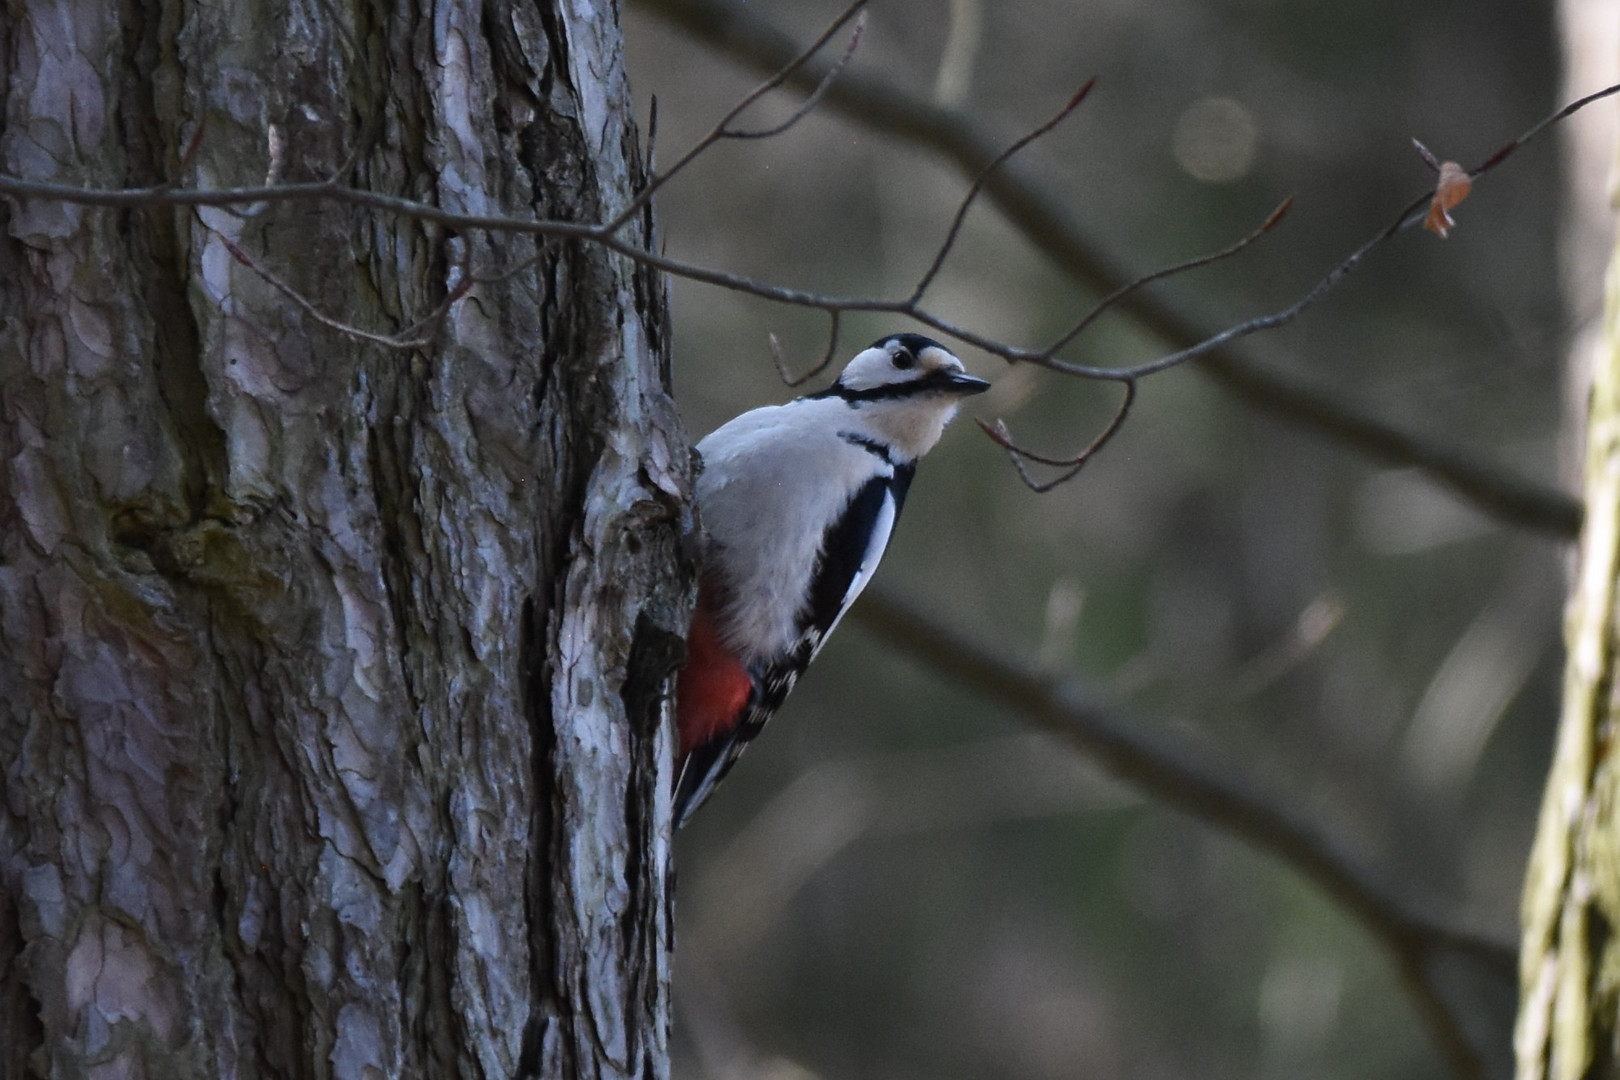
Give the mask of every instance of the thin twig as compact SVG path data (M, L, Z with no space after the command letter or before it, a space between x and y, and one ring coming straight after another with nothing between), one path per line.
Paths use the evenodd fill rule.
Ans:
M539 262L545 257L548 245L541 243L541 249L536 254L502 270L486 274L474 275L470 279L472 283L484 285L501 283L525 271Z
M1225 249L1147 274L1120 286L1096 304L1094 308L1048 347L1047 353L1055 355L1081 334L1101 315L1135 291L1153 282L1216 263L1239 253L1268 233L1281 221L1293 204L1294 198L1290 195L1253 231Z
M792 375L779 339L773 332L768 335L769 344L773 362L784 384L790 388L796 388L823 372L832 362L835 357L839 340L841 313L833 310L830 314L830 327L827 347L821 359L812 368L797 376Z
M354 146L343 163L328 175L328 182L335 184L346 183L345 179L352 176L362 156L372 148L382 128L384 120L384 109L379 105L368 118L365 124L356 135Z
M1558 123L1590 104L1620 92L1620 83L1594 92L1572 102L1541 120L1519 136L1500 148L1468 175L1473 179L1495 167L1549 127Z
M433 312L395 335L381 335L352 325L327 315L292 285L257 262L233 240L214 227L202 222L203 226L223 243L234 259L249 269L320 324L347 336L391 349L404 350L420 349L432 344L432 336L414 336L420 331L442 319L452 305L472 287L473 279L465 271L465 261L457 282Z
M1056 359L1051 348L1039 350L1014 346L957 325L921 307L914 296L905 300L841 297L772 285L743 276L700 267L646 251L613 235L618 217L604 225L451 212L427 204L343 186L333 181L205 191L155 188L99 190L23 180L0 174L0 194L51 198L67 202L101 206L228 205L304 199L328 199L392 212L458 229L473 229L587 240L640 263L677 276L793 306L816 308L829 313L878 312L906 316L950 337L1007 360L1037 365L1069 376L1128 383L1210 354L1241 338L1291 322L1325 296L1389 238L1420 221L1420 212L1434 195L1432 190L1409 203L1394 221L1333 267L1299 299L1285 308L1235 324L1175 352L1130 367L1112 368L1070 363ZM1050 125L1050 121L1013 145L1024 143ZM997 174L985 173L986 185ZM272 153L272 172L279 157ZM1275 224L1275 211L1267 224Z
M1483 512L1503 521L1569 540L1578 534L1583 514L1581 503L1567 492L1524 479L1467 450L1398 426L1351 400L1344 391L1266 364L1228 343L1201 356L1198 366L1221 386L1254 407L1277 414L1391 465L1416 467ZM886 135L931 150L957 165L969 177L976 176L1002 151L1002 145L963 113L929 101L895 80L864 71L850 71L833 86L826 98L827 107ZM1083 230L1062 199L1016 162L1009 162L986 180L984 194L1028 240L1077 282L1102 296L1129 279ZM801 50L792 39L734 0L635 0L642 8L678 23L691 34L755 68L773 71ZM1146 330L1175 347L1193 346L1207 337L1191 318L1150 292L1136 292L1119 305ZM813 84L819 72L807 69L794 78Z
M732 132L729 126L740 114L765 95L785 83L804 67L847 22L859 16L855 32L843 59L818 76L818 84L810 95L809 104L797 111L786 126L791 126L821 99L853 53L864 27L864 10L867 0L855 0L823 32L811 45L784 63L767 79L738 102L663 175L653 175L648 184L612 219L601 227L605 233L615 233L639 211L659 190L717 142L730 138L751 138L750 134Z
M956 325L922 308L914 299L897 301L835 297L776 286L658 256L612 234L617 221L602 225L456 213L415 201L350 188L332 181L204 191L151 188L116 190L85 189L0 175L0 194L103 206L215 205L262 204L279 201L326 199L382 210L459 229L475 229L589 240L641 264L678 276L791 305L816 308L832 314L859 311L889 313L909 317L938 332L1011 361L1031 363L1072 376L1128 382L1201 357L1211 359L1216 376L1268 404L1286 403L1291 414L1339 433L1378 455L1426 467L1465 496L1502 516L1571 534L1578 528L1581 510L1569 496L1533 486L1357 412L1325 393L1309 390L1220 353L1240 338L1290 322L1329 291L1380 244L1415 221L1412 213L1426 204L1432 192L1413 202L1395 222L1336 266L1295 304L1203 338L1176 352L1130 368L1102 368L1059 361L1047 351L1019 348ZM1008 173L1011 164L985 176L987 193ZM1509 146L1515 147L1546 126L1545 120ZM277 174L279 157L272 138L271 179ZM1142 293L1127 298L1133 308L1143 309ZM1500 150L1474 176L1507 156ZM1572 105L1554 115L1567 116L1575 110ZM1181 325L1167 337L1186 333Z
M945 238L937 250L932 262L919 281L910 297L910 303L918 303L941 269L958 236L968 211L977 198L990 174L1030 144L1054 129L1080 105L1097 82L1094 77L1087 80L1069 100L1051 119L1016 140L1004 150L980 172L959 204Z
M1242 337L1292 322L1335 287L1377 248L1397 234L1420 223L1437 190L1431 189L1410 202L1392 222L1336 265L1296 302L1281 310L1234 325L1197 343L1147 363L1124 369L1116 369L1116 377L1140 378L1165 370L1204 355ZM1514 152L1554 122L1569 116L1588 104L1620 92L1620 83L1581 98L1544 118L1489 156L1483 163L1466 173L1471 180L1476 180L1501 164ZM1074 365L1058 368L1072 373L1092 377L1104 377L1095 369ZM1425 160L1439 166L1431 152L1414 138L1414 143Z
M1121 428L1135 400L1138 385L1135 380L1125 381L1125 394L1112 420L1092 442L1076 456L1065 459L1056 459L1042 456L1016 445L1004 421L998 420L992 425L980 419L976 421L986 435L1008 452L1011 461L1022 482L1036 493L1045 493L1073 479L1102 447L1108 443ZM1063 473L1050 481L1038 482L1028 472L1024 464L1026 460L1040 464L1065 469Z
M179 159L174 176L167 181L158 185L157 190L171 190L178 186L180 180L190 169L201 146L207 127L207 114L205 113L199 120Z
M855 54L865 29L867 12L862 9L856 19L851 37L842 56L822 77L820 82L812 92L788 118L769 128L750 130L726 130L723 137L739 140L754 140L770 138L783 134L814 110L830 88L833 82L848 64Z
M1441 167L1441 162L1421 141L1414 137L1411 141L1422 159L1432 170L1438 173Z
M1295 321L1303 312L1322 299L1389 238L1421 221L1420 211L1432 197L1431 191L1408 205L1397 219L1332 268L1298 300L1283 309L1233 325L1190 346L1133 367L1118 369L1098 369L1083 365L1051 364L1055 369L1086 377L1137 379L1167 370L1208 354L1230 343L1259 332L1279 327Z
M461 242L457 244L459 255L454 264L450 287L439 304L424 317L411 324L396 334L396 339L403 340L415 338L428 328L441 322L448 314L453 305L468 294L474 285L499 281L520 271L533 262L538 260L538 255L507 272L487 277L481 277L471 273L471 244ZM423 335L423 345L431 343L431 339Z

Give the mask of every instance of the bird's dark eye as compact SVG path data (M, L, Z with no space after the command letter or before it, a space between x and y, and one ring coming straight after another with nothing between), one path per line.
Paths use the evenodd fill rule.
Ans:
M899 370L909 370L916 366L916 358L908 351L904 350L900 350L893 355L892 362L894 367Z

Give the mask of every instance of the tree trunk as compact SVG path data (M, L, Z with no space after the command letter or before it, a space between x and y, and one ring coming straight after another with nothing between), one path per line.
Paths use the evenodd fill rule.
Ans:
M0 783L0 1076L190 1077L667 1076L669 745L661 704L690 596L679 557L689 453L667 393L665 297L660 281L595 248L479 232L456 236L405 218L322 203L116 212L32 201L0 207ZM0 171L92 187L341 179L458 211L595 220L622 206L642 179L614 11L550 0L437 6L15 0L0 15ZM232 255L233 244L328 316L385 335L430 314L467 269L484 280L426 329L427 347L392 349L333 328Z
M1586 516L1577 573L1566 619L1567 650L1563 712L1526 883L1520 965L1522 999L1515 1040L1520 1080L1615 1076L1620 995L1620 849L1620 771L1612 751L1616 720L1616 651L1620 643L1620 437L1620 298L1612 272L1603 345L1595 361L1588 416L1585 479Z
M1615 697L1620 618L1620 252L1612 252L1602 321L1575 328L1571 381L1583 407L1572 426L1585 434L1579 458L1586 515L1565 623L1567 653L1563 709L1524 893L1520 1012L1514 1038L1519 1080L1561 1080L1618 1075L1620 1026L1620 823L1620 771L1612 753L1620 707ZM1594 308L1606 240L1612 249L1613 213L1611 190L1617 111L1606 101L1573 118L1564 131L1572 183L1565 240L1565 290L1576 313ZM1620 4L1615 0L1563 0L1560 6L1566 53L1566 97L1579 96L1620 77Z

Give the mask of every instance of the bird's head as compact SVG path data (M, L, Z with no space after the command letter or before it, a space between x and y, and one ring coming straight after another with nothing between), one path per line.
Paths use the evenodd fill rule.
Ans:
M840 375L832 392L848 400L864 401L918 399L952 400L979 393L989 388L989 383L966 373L962 362L939 343L919 334L903 333L883 338L855 356Z
M903 333L884 337L854 356L833 385L815 397L839 398L856 411L861 422L908 458L915 459L931 449L963 398L988 390L989 382L967 374L961 361L939 343L919 334Z

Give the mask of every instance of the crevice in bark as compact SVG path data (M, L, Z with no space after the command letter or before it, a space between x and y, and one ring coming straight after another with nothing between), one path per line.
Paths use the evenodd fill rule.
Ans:
M11 62L14 55L12 28L17 21L12 18L0 19L0 116L11 116L9 90L12 85L13 69ZM0 230L0 236L9 236L8 232Z
M647 971L650 965L635 962L636 956L651 957L660 943L648 942L643 931L655 922L648 917L646 892L648 869L645 856L651 851L654 822L650 813L656 793L650 790L658 775L654 758L655 737L663 718L662 703L668 692L672 675L686 659L686 639L660 626L645 611L638 614L621 694L631 732L631 746L636 762L632 775L640 781L626 788L624 807L628 845L625 881L630 894L620 927L627 954L626 970Z
M539 1077L545 1034L548 1026L544 1014L531 1009L522 1038L517 1075L520 1080Z
M657 364L661 388L667 393L672 390L672 331L667 278L653 268L638 265L633 270L631 278L637 310L641 313L643 325L647 332L649 349ZM650 207L643 229L643 242L650 250L655 250L656 232L653 226Z
M415 477L411 468L413 407L402 413L400 408L407 395L401 392L398 375L384 379L384 385L393 391L384 399L379 396L373 409L374 421L366 427L367 461L382 541L379 567L401 666L401 684L408 698L413 718L420 715L425 694L410 631L422 625L413 609L411 581L413 567L421 564L423 544L416 528L421 523L410 494L415 488ZM414 725L401 746L407 755L417 742Z
M41 1015L41 1003L34 995L24 975L21 955L24 947L18 911L10 888L0 887L0 1029L7 1037L0 1041L0 1076L18 1078L38 1074L29 1065L30 1059L45 1045L45 1030Z
M214 702L218 733L218 802L214 836L209 839L208 854L213 860L213 907L223 961L231 969L232 1013L254 1015L247 968L255 960L245 949L239 929L244 900L241 889L251 878L249 855L244 855L244 818L241 798L239 741L232 717L247 724L248 711L242 680L232 677L227 655L221 649L214 604L210 601L201 622L206 647L215 667L224 677L216 681L221 697ZM261 1073L270 1073L265 1043L266 1024L254 1024L252 1039L240 1050Z
M531 390L531 404L536 416L544 418L555 414L548 412L548 405L556 395L556 383L558 376L555 351L547 347L548 324L560 316L551 298L557 295L563 276L563 257L560 245L536 239L536 278L544 294L546 306L541 310L541 324L537 329L536 339L539 344L535 357L538 376ZM550 448L542 444L541 450L544 454ZM547 578L546 567L542 566L542 576Z
M566 38L558 27L555 12L550 6L541 6L538 15L547 46L547 57L541 71L535 73L537 80L536 87L543 100L552 97L559 65L566 65L568 53Z
M550 65L551 52L547 41L529 42L530 49L525 48L514 22L510 3L505 0L486 0L481 10L481 28L491 50L491 66L496 77L502 84L502 95L516 95L516 100L498 100L492 117L497 131L507 138L526 125L526 119L540 112L540 103L534 92L547 79L546 70ZM541 55L530 55L535 44L542 46Z
M478 1074L477 1057L469 1052L470 1039L467 1033L464 1011L455 1007L453 996L453 975L462 943L456 933L457 922L449 895L442 889L428 899L429 922L425 929L426 940L438 946L427 954L427 970L430 1007L424 1007L424 1015L452 1017L453 1030L436 1032L433 1041L433 1052L436 1060L442 1060L449 1075L449 1066L461 1058L461 1073L468 1075Z
M358 4L345 9L344 15L353 21L349 26L350 36L341 39L345 54L343 99L349 110L349 123L346 135L353 143L345 149L345 160L352 156L354 164L349 174L339 179L363 187L370 186L358 178L384 137L388 116L389 67L387 50L380 47L386 40L387 28L379 25L376 12L370 5Z
M668 680L686 659L686 639L657 624L645 611L637 618L621 694L634 731L640 739L649 739L655 732L662 719L660 704L668 692Z
M119 213L117 226L131 257L124 265L148 268L130 281L132 294L139 296L149 325L151 361L158 392L167 412L182 463L181 494L185 522L195 523L207 512L222 513L223 507L214 505L226 474L227 460L224 434L208 412L208 383L202 367L198 329L186 293L186 254L178 235L191 211L156 208ZM175 5L154 5L128 0L120 8L125 53L117 111L124 133L125 185L148 186L176 179L181 131L166 130L158 116L180 116L178 104L159 105L157 88L176 80L160 77L165 66L173 66L172 43L177 32ZM159 507L143 506L138 512L166 515Z
M642 951L642 935L637 931L644 923L646 853L650 842L651 822L644 810L650 803L644 783L626 785L623 810L629 842L625 867L625 883L629 898L620 920L620 937L624 944L625 969L635 972L639 967L633 961ZM643 777L649 775L645 739L632 736L632 753L638 761L634 776Z
M555 833L555 734L549 693L550 667L547 637L540 628L541 613L532 597L524 602L520 627L520 647L524 668L524 707L531 727L532 745L533 804L530 833L532 840L525 887L525 904L531 954L531 1002L520 1050L519 1077L539 1077L547 1034L560 1006L553 981L556 962L554 934L555 906L551 889L560 838Z
M568 82L570 42L549 6L538 13L548 47L544 70L535 74L538 97L546 104L533 124L526 125L519 137L522 153L521 159L531 174L533 195L532 206L537 215L561 220L598 221L602 217L592 153L581 133L577 114L579 94ZM576 265L601 258L598 254L582 255L579 243L568 243L568 261ZM604 297L610 293L585 293Z
M454 970L459 943L448 896L440 890L430 891L419 882L408 883L399 891L399 931L401 943L399 996L400 1028L407 1035L406 1044L420 1055L413 1063L419 1076L477 1075L477 1057L462 1050L469 1044L462 1012L454 1007L451 995L451 975Z
M298 926L289 931L288 920L296 918L300 888L280 863L272 807L296 802L299 795L276 782L293 774L286 747L277 736L274 706L268 703L263 679L267 660L258 642L228 630L234 619L230 606L209 607L208 643L220 674L217 684L229 698L217 704L221 715L219 752L223 761L221 828L218 857L226 891L224 911L220 913L220 943L233 970L236 999L250 1040L240 1049L247 1060L241 1074L304 1079L314 1075L306 1048L312 1019L311 987L306 982L303 961L308 942ZM256 904L254 940L245 942L239 928L250 904ZM309 812L301 806L293 815Z

